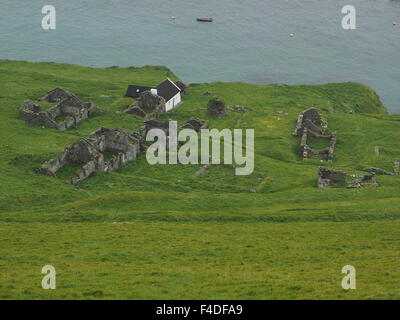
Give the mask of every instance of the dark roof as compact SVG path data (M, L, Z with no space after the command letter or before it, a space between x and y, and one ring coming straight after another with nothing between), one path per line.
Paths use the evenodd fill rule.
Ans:
M157 91L157 94L165 99L166 103L167 102L177 94L181 91L171 80L168 79L164 81L156 87Z
M135 98L139 98L139 97L142 92L151 90L151 87L140 86L134 85L129 85L127 91L125 95L127 97Z

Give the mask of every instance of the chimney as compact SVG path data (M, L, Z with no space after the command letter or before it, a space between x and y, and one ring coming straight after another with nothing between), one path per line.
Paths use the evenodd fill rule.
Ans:
M152 89L150 90L151 94L156 95L158 94L158 90L156 89Z

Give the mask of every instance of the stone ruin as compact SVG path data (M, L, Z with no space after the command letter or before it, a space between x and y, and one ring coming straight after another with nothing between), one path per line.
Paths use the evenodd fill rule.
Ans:
M380 168L373 167L369 168L370 169L368 170L377 175L385 175L396 176L400 175L400 162L399 160L395 160L397 161L394 161L394 170L392 171L385 170Z
M375 174L365 174L365 175L361 177L362 178L358 180L351 184L346 187L350 189L358 188L367 187L367 186L374 187L379 187L379 185L376 180Z
M164 131L167 136L169 136L169 122L172 120L167 120L163 122L160 122L153 119L152 119L144 121L144 125L140 130L141 136L144 137L146 136L148 132L152 129L160 129ZM208 127L208 120L203 120L193 117L191 119L187 121L184 125L181 126L177 129L191 129L199 133L201 129L204 129Z
M395 172L391 172L380 168L375 168L373 167L369 169L371 172L377 175L387 175L394 176L399 174Z
M153 129L160 129L164 131L167 137L168 135L169 137L169 121L171 120L167 120L163 122L157 121L153 119L149 119L151 120L145 120L144 123L143 127L140 130L141 134L145 137L150 130Z
M39 99L39 101L56 102L59 104L47 110L43 110L39 105L29 101L22 104L20 108L20 118L28 123L32 125L58 129L59 130L66 130L71 127L74 126L87 119L97 110L95 104L91 103L82 103L77 97L61 88L56 88L48 93L47 95ZM64 117L64 122L59 122L56 120L61 117Z
M44 97L38 99L38 101L44 101L52 103L56 103L60 102L65 99L71 96L72 96L72 94L62 88L55 88L47 93Z
M372 173L369 173L361 176L353 175L351 176L358 179L347 185L347 188L350 189L366 187L379 187L379 184L376 179L376 175L400 176L400 161L396 160L394 163L394 171L389 171L379 168L373 167L366 169ZM325 188L335 186L337 187L346 185L347 177L346 172L333 170L324 168L319 168L318 173L318 188Z
M126 113L136 115L143 118L148 118L152 119L157 118L161 115L165 113L165 105L166 103L164 98L158 95L151 93L151 91L143 91L140 95L136 102L126 110Z
M342 171L340 171L324 168L319 168L318 173L318 188L325 188L330 187L334 185L343 185L346 183L347 177L347 173Z
M366 174L362 176L357 180L351 183L352 184L347 184L347 176L348 178L347 172L330 169L320 167L318 171L318 188L341 187L345 187L349 189L359 188L366 187L380 187L376 180L375 174Z
M96 171L105 171L107 172L117 170L135 159L140 151L140 140L138 134L127 132L121 129L112 129L102 128L92 133L88 138L81 139L67 147L55 158L46 162L39 168L36 171L41 174L49 176L55 176L60 169L66 165L71 163L78 164L82 164L82 168L72 177L67 180L70 184L76 184L86 179ZM113 155L109 160L105 159L106 153Z
M194 117L189 120L182 126L179 128L184 129L191 129L197 131L195 132L200 132L201 129L204 129L208 127L208 120L202 120Z
M337 139L335 131L334 133L325 136L325 131L323 127L326 127L326 123L322 119L317 109L315 108L310 108L305 110L299 115L294 133L293 135L301 138L300 143L299 152L303 159L305 159L312 155L318 158L330 161L332 161L334 157L334 151L336 144ZM329 147L322 150L316 150L310 147L310 139L321 139L329 141Z
M69 164L78 164L82 165L81 169L72 177L68 178L67 182L75 185L86 179L96 171L102 171L109 172L119 169L128 163L135 160L139 153L146 150L145 139L147 132L155 127L164 130L169 136L169 120L164 122L159 122L155 120L147 120L142 128L137 132L127 132L122 129L114 129L102 128L90 134L87 138L81 139L68 146L55 158L44 163L35 172L43 175L55 177L60 169ZM208 124L208 120L200 120L196 118L192 118L179 128L190 128L199 132L201 128L206 128Z

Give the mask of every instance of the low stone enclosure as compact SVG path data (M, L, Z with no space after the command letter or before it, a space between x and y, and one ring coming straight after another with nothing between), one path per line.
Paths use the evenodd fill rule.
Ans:
M46 162L35 171L40 174L55 177L60 169L69 164L78 164L82 165L81 169L73 176L66 181L72 184L77 184L87 178L96 171L101 171L110 172L121 168L128 163L135 160L139 153L146 150L145 142L145 138L148 131L154 128L159 128L165 131L168 136L169 128L169 121L162 122L158 122L154 120L147 120L138 132L128 132L118 128L114 129L102 128L90 134L87 138L81 139L66 147L57 157ZM192 118L179 128L189 128L197 131L208 126L208 121Z
M101 128L90 135L85 139L81 139L67 147L55 158L44 163L41 167L37 169L38 173L49 176L56 176L57 171L67 164L72 163L83 165L81 169L72 177L67 180L72 184L76 184L87 178L95 171L113 171L120 168L129 162L135 160L140 150L140 138L137 134L127 132L121 129L113 129ZM112 154L111 159L105 160L106 153Z
M378 187L379 185L377 182L374 174L366 174L362 176L357 180L348 185L347 180L348 176L346 172L324 168L319 168L318 173L318 188L338 187L353 188L358 188L370 186L371 187Z
M394 166L394 172L387 171L379 168L369 168L370 173L360 176L352 175L351 177L356 179L349 184L347 181L348 180L348 176L347 172L330 169L320 167L318 171L318 188L339 187L345 187L349 189L359 188L366 187L380 187L376 179L376 175L382 175L399 176L400 174L398 168L399 161L395 161Z
M336 144L337 139L335 131L331 134L326 135L325 133L326 123L322 119L317 109L315 108L310 108L305 110L299 115L294 133L293 135L300 138L299 152L303 159L307 158L311 155L324 160L332 161L334 157L334 151ZM310 139L327 140L329 143L329 147L321 150L316 150L310 147Z
M61 88L56 88L48 93L47 95L39 99L39 101L54 102L58 104L47 110L43 110L40 106L30 101L22 104L20 108L20 118L30 124L38 126L53 128L60 130L66 130L89 118L97 109L94 103L82 103L77 97ZM56 122L58 117L65 117L64 121L60 122Z

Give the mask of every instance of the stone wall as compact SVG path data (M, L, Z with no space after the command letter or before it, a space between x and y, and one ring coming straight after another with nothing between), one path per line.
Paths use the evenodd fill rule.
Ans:
M303 129L306 128L316 132L316 133L323 134L323 130L322 129L317 126L319 126L323 123L322 119L318 111L318 109L314 108L310 108L305 110L299 115L293 135L298 137L302 135L303 133Z
M312 155L317 158L325 160L332 161L334 157L334 152L337 140L336 133L334 132L329 135L324 135L324 129L318 126L324 123L317 109L315 108L311 108L304 111L299 115L293 135L300 138L299 152L302 158L305 159ZM315 150L310 147L310 138L329 140L329 147L322 150Z
M191 119L187 121L184 125L179 128L184 129L191 129L197 132L200 132L201 129L204 129L208 127L209 120L203 120L193 117Z
M62 88L55 88L47 93L44 97L38 99L38 101L44 101L54 103L60 102L65 99L71 96L72 94Z
M20 118L25 121L32 125L45 127L54 128L58 129L58 125L55 121L53 117L47 112L42 110L40 106L35 104L31 102L26 102L21 105L20 110Z
M379 187L379 185L376 180L375 174L365 174L365 175L361 177L362 178L353 183L347 186L347 188L352 189L357 188L368 187L366 186L373 187Z

